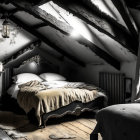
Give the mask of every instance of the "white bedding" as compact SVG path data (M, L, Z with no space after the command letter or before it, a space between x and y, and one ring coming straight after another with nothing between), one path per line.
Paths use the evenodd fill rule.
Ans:
M43 81L45 82L40 82L45 85L46 85L48 89L59 88L67 86L68 88L68 85L71 89L71 87L75 88L80 86L84 84L83 82L75 82L61 81L49 81L51 82ZM15 84L17 83L11 85L11 86L7 91L8 94L13 98L17 99L17 95L19 91L19 87L17 87L21 84ZM97 88L97 87L93 85L92 86L91 88L93 89L95 87L96 90ZM90 89L90 86L89 87Z

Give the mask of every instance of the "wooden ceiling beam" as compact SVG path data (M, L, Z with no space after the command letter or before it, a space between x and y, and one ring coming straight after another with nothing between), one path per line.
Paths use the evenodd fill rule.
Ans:
M126 5L125 5L124 1L120 0L111 0L114 4L118 10L122 17L129 30L135 39L136 42L138 42L138 33L135 28L131 20L132 20L130 16L130 14L128 10Z
M110 16L100 10L95 4L90 1L92 0L81 0L85 5L86 6L94 13L100 17L107 20L107 21L116 27L117 30L118 28L122 36L122 32L123 32L125 39L126 37L128 41L127 43L129 44L130 42L130 45L128 45L130 47L128 47L130 51L134 53L136 55L137 55L138 49L138 43L135 38L126 28L126 27L121 24L114 19ZM127 48L127 44L126 46Z
M126 3L128 7L138 9L140 10L140 1L138 0L125 0L125 4Z
M37 7L32 7L31 5L24 3L20 3L20 4L16 2L12 2L12 4L18 8L20 8L29 13L37 18L38 18L45 22L50 26L55 29L59 31L63 34L69 36L70 36L71 32L73 31L73 27L72 27L65 23L58 20L54 17L51 15L47 13L41 9ZM78 42L86 47L88 47L96 54L103 59L108 63L113 66L117 69L119 70L120 68L120 62L117 60L113 58L113 57L96 45L87 40L83 37L81 35L81 40L83 40L86 42L82 42L75 38L76 42L77 40ZM52 42L50 46L53 45ZM92 44L92 48L91 49L91 44ZM44 37L43 35L42 38Z
M32 15L36 18L40 19L47 24L57 30L66 35L69 35L68 31L69 32L71 32L72 28L73 27L71 27L65 23L61 21L58 21L55 17L54 18L51 14L47 13L43 10L38 7L34 7L32 6L28 3L22 2L17 2L20 0L16 0L10 3L14 4L13 5L22 10L23 10L28 13Z
M4 59L3 64L7 64L9 62L14 60L20 56L21 55L27 52L27 51L31 51L34 50L35 47L39 47L41 43L41 41L40 40L36 40L36 41L30 43L25 46L23 47L25 48L20 49L20 50L13 54L5 60Z
M2 8L0 8L1 18L0 16L1 19L5 19L6 17L10 17L10 16L15 14L16 13L20 11L23 11L17 8L10 10L7 11L5 8L5 10Z
M33 29L29 26L23 22L19 19L14 16L10 16L10 20L17 24L25 30L27 31L38 38L51 47L60 53L68 58L81 66L85 66L84 62L81 61L77 58L65 51L60 48L58 48L60 47L56 45L51 41L47 39L47 38L37 31Z
M33 2L33 5L38 6L42 5L52 0L37 0Z
M109 64L111 65L118 70L120 70L120 62L116 59L106 52L104 51L95 44L87 40L81 36L82 37L78 37L80 38L76 40L81 44L82 45L83 45L88 48L94 53L98 56L103 59Z
M12 15L22 10L19 9L17 8L13 9L8 11L9 15Z
M31 28L37 29L45 26L48 26L48 23L47 25L44 21L43 23L39 23L31 26Z
M68 2L64 0L58 0L60 1L53 0L56 4L63 8L82 20L88 24L92 26L100 32L108 36L114 40L115 41L116 41L122 46L130 51L136 55L137 55L137 49L136 49L133 47L134 45L132 37L130 35L119 28L116 29L116 27L114 25L110 24L103 19L95 15L83 4L81 0L76 2L71 2L73 1ZM112 32L112 28L113 30L115 32ZM110 31L110 27L111 25L111 29ZM121 33L121 37L120 39L120 35ZM115 35L113 34L116 33ZM119 35L118 33L119 31Z

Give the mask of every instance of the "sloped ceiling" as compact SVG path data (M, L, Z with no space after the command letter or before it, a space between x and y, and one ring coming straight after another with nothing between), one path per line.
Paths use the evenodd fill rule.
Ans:
M14 2L9 0L8 2L6 1L1 2L0 7L0 14L1 18L0 22L1 28L5 12L8 13L8 17L10 21L13 29L18 30L18 32L13 40L12 36L8 39L0 38L0 61L5 61L20 50L29 46L36 40L42 41L40 48L58 58L66 57L79 65L84 66L87 64L98 64L107 63L119 70L122 62L128 62L136 60L137 53L138 47L138 34L139 22L136 21L139 11L138 9L140 4L135 1L134 7L130 7L131 0L126 3L122 0L107 0L109 1L101 0L77 0L76 2L73 0L69 1L63 0L55 0L51 1L47 0L24 1L16 0ZM9 43L14 40L15 43Z

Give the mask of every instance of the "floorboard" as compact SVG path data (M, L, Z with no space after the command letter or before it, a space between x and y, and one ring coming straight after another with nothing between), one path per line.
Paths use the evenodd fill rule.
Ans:
M0 139L3 140L12 140L4 131L0 129Z
M77 122L78 122L92 130L95 128L95 123L94 123L90 121L88 120L90 119L78 119Z
M9 127L16 128L11 130L13 130L24 135L25 136L15 140L58 140L60 139L65 140L69 139L70 140L90 140L90 135L91 133L94 129L96 124L96 120L93 118L78 118L73 120L64 121L57 123L49 123L46 127L42 129L38 129L35 125L32 124L28 121L27 123L27 117L24 115L18 115L11 112L4 112L0 111L0 120L1 118L0 124L3 124L4 126L8 124L11 126ZM5 140L13 140L4 132L7 132L3 130L3 132L1 129L0 134L0 138L8 138ZM99 136L99 140L102 140L100 134ZM67 118L64 118L64 120L67 120ZM59 121L57 120L56 120L57 122ZM7 118L6 120L4 119ZM16 125L19 124L21 125ZM21 123L22 122L24 123Z

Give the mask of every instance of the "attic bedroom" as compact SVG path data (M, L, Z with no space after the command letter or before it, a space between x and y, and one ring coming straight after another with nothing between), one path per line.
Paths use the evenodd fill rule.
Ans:
M139 76L140 66L140 38L139 34L140 26L140 4L139 0L62 0L13 0L1 0L0 3L0 139L5 140L67 140L136 140L140 139L139 129L140 115L140 80Z

